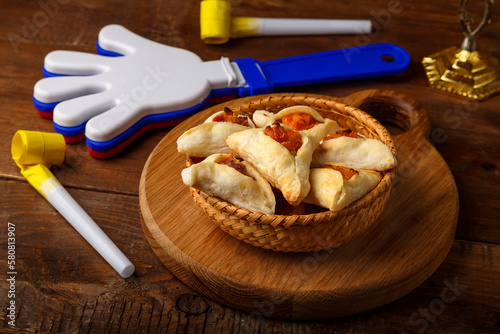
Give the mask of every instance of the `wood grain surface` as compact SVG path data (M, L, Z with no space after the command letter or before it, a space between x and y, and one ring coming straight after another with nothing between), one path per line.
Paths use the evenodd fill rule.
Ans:
M234 16L371 19L375 29L368 35L261 37L234 40L222 45L205 45L199 37L199 1L110 1L57 0L25 1L6 0L1 3L0 20L0 178L0 333L354 333L500 333L500 231L497 226L500 213L500 128L499 95L478 103L429 89L421 63L422 58L451 46L459 46L463 39L457 16L458 1L431 0L415 1L359 0L352 2L309 0L286 1L278 0L231 1ZM149 155L170 129L156 130L142 135L138 141L110 160L96 160L88 154L85 144L68 145L65 164L53 167L55 175L82 206L134 263L137 269L134 276L126 280L120 278L46 201L29 186L10 157L10 141L18 129L54 132L52 122L37 115L32 103L33 86L42 76L43 57L51 51L62 49L94 53L98 30L110 23L121 24L140 35L160 43L190 50L206 61L227 57L231 59L251 57L262 61L372 43L387 42L399 45L411 54L411 64L401 75L293 88L295 92L344 97L356 92L375 88L397 91L418 101L429 115L428 138L450 168L459 192L460 208L456 235L448 256L434 273L413 291L389 304L364 313L331 320L311 321L293 321L259 317L221 304L196 292L171 273L155 255L142 231L138 192L141 173ZM8 221L16 226L16 327L8 325L7 239ZM496 6L490 24L479 38L478 49L499 58L500 6ZM480 19L484 6L483 1L470 1L473 18Z
M458 211L458 195L452 175L443 159L425 138L428 122L426 113L415 101L403 95L390 91L369 90L353 94L342 99L329 98L340 102L347 101L354 106L363 106L365 110L374 111L385 120L398 120L399 124L405 124L405 132L394 137L397 151L400 173L396 174L394 187L382 215L370 229L345 245L335 249L294 254L264 250L238 241L215 225L194 202L188 187L183 184L180 174L185 165L185 157L176 152L176 140L183 133L225 107L233 108L253 100L264 99L267 95L234 100L208 109L194 116L172 130L157 146L146 163L141 179L139 197L145 233L159 259L180 279L195 290L226 305L255 314L281 318L305 320L339 317L362 312L380 306L404 295L419 285L434 272L446 256L454 238Z

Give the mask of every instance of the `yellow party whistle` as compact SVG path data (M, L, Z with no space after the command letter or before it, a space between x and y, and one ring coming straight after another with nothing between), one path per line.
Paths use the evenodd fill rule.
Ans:
M226 0L201 0L200 15L201 37L207 44L220 44L225 43L231 38L238 38L254 36L300 35L350 34L367 34L371 32L372 26L370 20L321 19L275 18L245 17L231 17L231 3Z
M56 210L79 232L122 277L126 278L131 276L135 270L134 266L82 208L77 203L58 181L49 168L53 164L62 164L64 161L66 145L62 134L20 130L14 134L11 146L12 158L21 169L21 173L34 188L53 205Z

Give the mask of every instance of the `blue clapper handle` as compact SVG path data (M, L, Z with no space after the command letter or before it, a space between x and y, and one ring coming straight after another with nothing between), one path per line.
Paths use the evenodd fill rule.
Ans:
M270 93L277 89L330 82L382 76L398 74L406 70L410 62L410 56L406 50L396 45L385 43L379 43L350 48L340 49L267 61L256 61L251 58L243 58L234 60L246 81L247 85L238 89L238 96L247 96Z

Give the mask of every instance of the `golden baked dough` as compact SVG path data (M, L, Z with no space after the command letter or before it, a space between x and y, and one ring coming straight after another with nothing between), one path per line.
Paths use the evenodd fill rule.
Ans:
M384 171L395 167L397 163L395 158L387 146L378 140L364 137L360 138L356 138L345 136L340 137L327 140L322 140L314 152L311 167L317 167L329 162L336 163L344 163L354 168Z
M295 114L305 114L310 116L314 119L316 124L305 129L297 128L289 124L294 130L298 130L306 133L311 136L316 137L318 142L330 133L334 133L342 128L337 123L337 122L328 118L323 118L314 108L307 106L291 106L283 109L276 114L263 110L256 110L252 116L254 122L257 127L265 127L276 122L284 123L282 118Z
M364 196L377 186L381 179L381 173L374 171L358 169L354 169L344 164L340 163L337 164L329 163L317 168L312 168L310 174L311 189L304 201L306 203L315 204L333 211L338 211Z
M293 154L284 146L266 134L264 128L255 128L231 134L227 139L227 143L230 148L246 161L256 168L272 185L280 190L287 201L293 206L297 206L308 193L310 188L309 177L310 163L315 146L313 137L297 130L303 145ZM283 127L295 133L296 132L283 125Z
M256 127L251 119L247 116L239 116L247 118L249 127L238 124L225 122L213 122L214 117L224 114L223 110L212 115L202 124L192 128L183 133L177 140L177 148L180 153L194 157L207 157L213 154L220 153L224 153L228 154L232 152L226 144L226 139L230 134Z
M230 155L226 154L215 154L208 157L201 162L184 169L181 173L182 179L185 184L200 190L206 193L220 198L240 207L253 211L257 211L268 214L273 214L275 210L276 201L271 187L267 181L249 164L243 161L241 163L245 168L245 175L234 168L227 165L218 163L223 159L227 159Z

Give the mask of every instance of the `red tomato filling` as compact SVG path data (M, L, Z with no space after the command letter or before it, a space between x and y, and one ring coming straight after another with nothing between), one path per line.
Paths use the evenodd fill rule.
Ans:
M340 172L341 173L343 178L347 180L351 179L354 176L359 174L359 172L349 167L340 166L336 165L325 164L325 165L320 166L320 168L328 168L333 169Z
M245 175L246 175L246 168L241 162L236 159L232 153L231 153L229 157L224 158L218 161L218 164L223 164L233 168L239 172Z
M308 114L304 113L294 113L296 114L291 114L283 117L281 120L282 123L289 126L295 130L301 131L302 130L306 130L311 128L317 124L319 123L315 118Z
M273 139L281 144L286 148L294 155L295 155L302 145L302 137L300 133L291 129L287 129L282 126L278 123L274 123L273 125L268 126L264 129L264 133Z
M248 117L235 115L229 108L225 107L224 109L224 113L220 115L215 116L212 121L215 122L225 122L239 124L245 126L249 126L248 119Z

